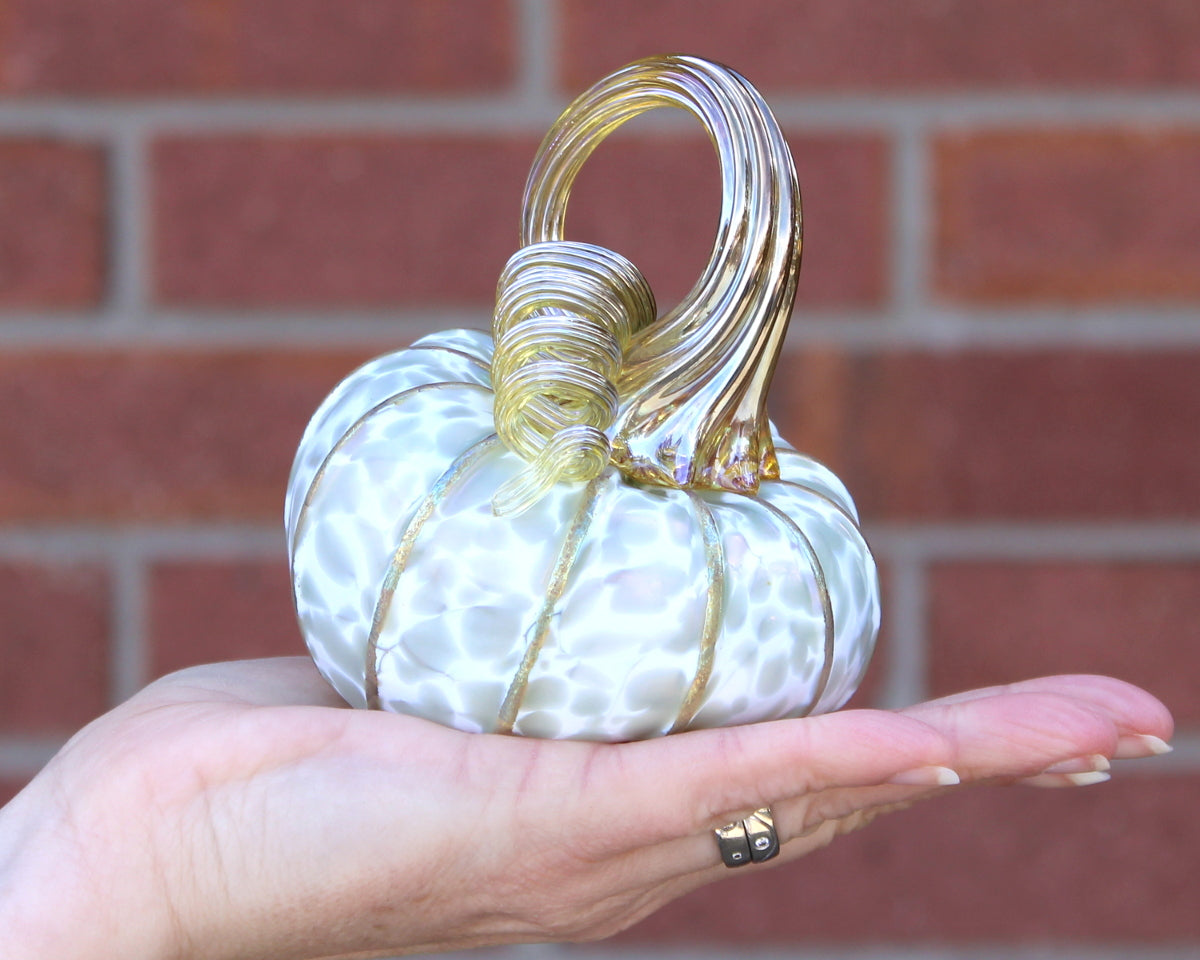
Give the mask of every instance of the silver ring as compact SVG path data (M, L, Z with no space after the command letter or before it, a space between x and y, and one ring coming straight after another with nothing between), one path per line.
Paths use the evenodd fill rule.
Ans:
M718 828L714 832L723 862L728 867L733 868L768 860L778 855L780 848L779 840L774 825L773 815L768 807L763 807L743 820L734 822Z

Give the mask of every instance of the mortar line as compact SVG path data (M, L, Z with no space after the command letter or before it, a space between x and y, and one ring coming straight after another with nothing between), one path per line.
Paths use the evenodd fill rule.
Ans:
M0 560L33 560L56 563L77 561L110 562L115 576L120 575L119 565L178 559L218 560L223 559L284 559L284 546L281 517L279 525L183 524L118 528L82 524L71 526L57 524L45 526L0 527ZM125 575L132 575L132 569L125 569ZM281 513L283 494L280 490Z
M893 137L890 206L892 213L890 237L892 246L890 279L894 317L909 320L923 315L928 296L931 233L929 209L930 193L930 174L925 129L910 123L898 130Z
M934 523L925 525L867 524L868 541L885 554L895 552L927 562L936 560L1071 561L1136 561L1159 562L1200 559L1200 523L1152 521L1091 524L1050 521Z
M1094 348L1129 351L1169 347L1188 347L1200 344L1200 309L1154 305L1087 308L1049 307L1040 304L1002 309L984 305L957 307L930 302L884 321L850 314L841 319L822 314L808 320L802 310L789 331L787 346L821 342L860 349L885 349L907 347L940 351L979 349L1030 350L1061 348Z
M872 95L831 93L812 95L778 94L767 88L763 93L781 124L842 130L883 129L902 130L907 127L944 128L976 126L1084 129L1115 124L1190 125L1200 122L1200 97L1193 93L1058 92L1042 88L1036 92L986 91L949 94Z
M932 305L889 315L871 311L798 308L787 333L784 350L794 351L817 345L865 352L908 349L933 351L1094 349L1122 352L1200 348L1200 309L1150 305L1076 310L1032 306L1028 310L958 309ZM336 307L324 312L302 309L150 311L121 318L111 308L97 313L47 313L30 320L29 315L0 310L0 350L58 349L77 350L119 348L143 345L194 347L266 346L270 347L404 344L428 332L464 326L487 330L490 320L487 309L404 307L389 311Z
M797 350L814 345L838 347L863 352L914 349L941 353L970 350L1032 351L1092 349L1130 353L1200 346L1200 308L1155 305L1091 308L1049 307L1035 303L1026 308L956 307L929 302L889 317L859 313L808 312L801 304L788 329L784 350Z
M421 132L510 133L542 132L557 113L555 95L543 99L530 96L542 70L553 70L553 64L533 64L524 75L516 94L426 98L408 95L339 97L317 100L281 97L70 100L46 98L0 104L0 131L7 133L40 133L66 137L101 134L117 124L135 122L144 126L200 133L221 131L368 130ZM984 91L946 95L926 94L834 93L807 95L776 91L767 86L762 92L782 125L838 131L896 130L913 125L941 128L961 126L1012 126L1078 129L1134 122L1139 125L1200 125L1200 94L1179 92L1128 92ZM521 0L520 16L523 20L543 0ZM533 30L553 29L552 13L545 26Z
M255 98L229 100L203 99L110 101L41 101L0 104L0 133L70 137L100 137L116 127L128 125L168 135L195 136L250 133L305 134L330 132L392 134L526 134L544 129L555 116L550 105L527 99L519 92L458 98L384 97L373 99L336 98L315 100Z
M885 674L880 696L881 706L888 709L896 709L920 702L928 696L927 664L926 579L924 566L918 559L901 550L885 556L889 588L883 598L883 615L887 641L882 651Z
M518 0L517 7L518 40L517 49L522 67L518 81L518 88L525 102L539 113L547 109L555 109L555 79L559 53L559 20L556 0Z
M112 561L112 611L109 696L111 706L123 702L144 686L149 675L147 629L149 592L147 584L147 559L138 548L135 536L122 536L115 539Z
M364 343L380 349L399 348L422 335L455 327L488 328L491 319L485 307L475 311L455 309L405 310L390 312L336 308L319 313L308 310L292 313L275 310L240 312L221 310L209 312L139 311L124 316L111 307L94 314L43 314L36 319L0 313L0 349L98 350L147 346L179 346L184 348L267 347L282 351L294 346L353 346Z
M147 275L144 260L146 253L146 190L148 186L148 166L145 154L145 138L139 124L123 123L118 126L115 138L110 142L109 291L104 318L107 326L113 330L132 332L143 323L147 310L145 283Z

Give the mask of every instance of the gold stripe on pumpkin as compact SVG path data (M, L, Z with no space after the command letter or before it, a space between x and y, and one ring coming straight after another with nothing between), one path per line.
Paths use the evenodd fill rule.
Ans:
M466 360L486 371L490 374L492 368L490 363L466 351L457 348L436 344L416 344L406 348L411 351L431 351L442 352L457 356Z
M797 489L816 498L826 502L851 522L857 529L859 524L857 519L852 515L846 507L827 494L813 487L790 480L779 479L771 482Z
M832 669L834 656L835 625L830 595L823 569L818 556L809 539L800 527L787 513L765 500L755 497L749 498L764 507L782 522L785 528L795 534L795 540L801 546L809 561L816 583L824 621L824 661L819 679L810 702L799 716L808 716L818 703L827 686Z
M691 501L700 527L705 553L707 576L706 605L699 646L697 668L690 687L683 700L675 721L669 732L674 733L685 729L699 708L712 673L716 644L720 634L724 610L725 564L723 545L712 510L699 494L692 490L685 490Z
M388 567L374 611L366 649L366 667L365 690L368 709L380 709L378 683L378 641L390 608L398 582L423 527L453 487L466 476L484 456L500 444L497 434L491 434L467 448L436 481L412 517Z
M490 388L484 385L463 381L439 381L408 388L388 397L374 406L352 423L338 439L323 459L308 487L299 512L290 548L293 556L311 504L332 459L357 433L373 416L390 406L400 403L414 395L435 389L450 387L469 387L491 392Z
M601 486L605 479L605 473L589 481L583 491L581 501L565 537L551 571L541 607L534 624L533 634L501 706L495 733L511 733L527 689L531 672L549 634L557 605L565 589L592 521Z

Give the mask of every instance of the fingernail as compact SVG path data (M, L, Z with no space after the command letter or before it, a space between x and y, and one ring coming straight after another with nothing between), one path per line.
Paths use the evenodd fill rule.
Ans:
M1095 772L1102 772L1110 770L1110 763L1105 756L1098 754L1075 758L1054 764L1042 771L1045 774L1079 774Z
M1130 735L1119 738L1113 758L1122 759L1135 759L1165 754L1172 751L1173 747L1163 739L1153 735Z
M888 779L888 783L898 785L931 786L949 786L959 784L961 780L958 774L953 769L943 766L932 765L915 768L901 772Z
M1065 773L1045 773L1035 776L1022 779L1021 783L1031 786L1047 788L1072 787L1081 787L1106 782L1111 778L1109 773L1105 771L1096 770L1087 772Z

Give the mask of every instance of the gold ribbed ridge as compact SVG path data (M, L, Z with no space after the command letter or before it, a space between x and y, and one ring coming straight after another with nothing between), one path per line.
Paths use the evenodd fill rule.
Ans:
M387 408L399 405L411 397L428 391L459 387L466 387L491 392L487 386L467 381L438 381L405 389L382 400L353 422L341 435L324 457L308 486L298 514L290 546L293 555L296 549L312 503L335 455L343 449L371 419Z
M724 612L725 570L726 565L722 538L712 510L698 492L687 490L700 529L705 553L706 571L706 603L698 650L697 666L691 683L669 733L675 733L686 729L703 703L714 665L716 645L720 635Z
M399 580L423 527L454 486L463 480L489 452L497 448L500 443L496 434L490 434L472 445L456 458L439 478L420 504L411 519L399 544L392 557L380 587L365 650L365 691L367 708L381 709L378 682L378 642L387 619Z
M584 489L579 505L550 572L541 607L534 624L532 635L499 711L495 733L512 733L529 683L531 673L550 633L558 604L566 588L595 513L603 479L596 476Z
M824 630L823 661L817 684L809 702L802 712L789 714L793 716L808 716L815 709L826 690L834 662L836 633L832 600L822 564L812 542L795 520L784 511L768 501L757 497L751 497L753 501L765 509L776 519L807 559L813 576L822 613Z

